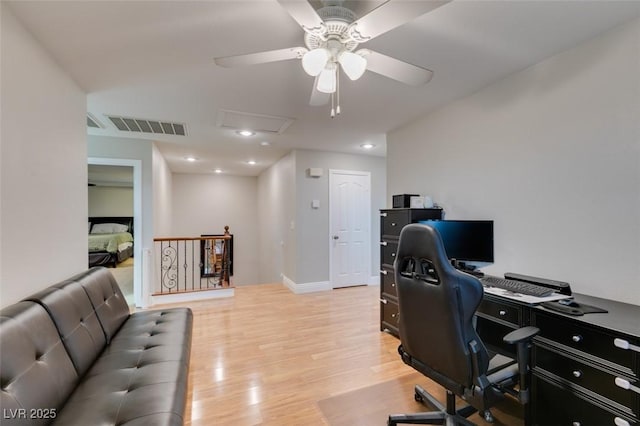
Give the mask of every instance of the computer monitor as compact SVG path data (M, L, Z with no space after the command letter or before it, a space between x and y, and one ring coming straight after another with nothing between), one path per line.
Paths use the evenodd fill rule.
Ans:
M459 261L471 261L492 263L494 259L493 230L493 221L487 220L428 220L419 222L437 229L442 238L448 259Z

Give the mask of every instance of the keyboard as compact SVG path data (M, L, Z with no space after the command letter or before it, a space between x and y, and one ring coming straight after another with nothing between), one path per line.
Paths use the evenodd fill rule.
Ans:
M489 276L486 276L480 279L481 283L486 286L500 288L515 293L540 297L545 297L553 294L553 289L529 283L525 282Z

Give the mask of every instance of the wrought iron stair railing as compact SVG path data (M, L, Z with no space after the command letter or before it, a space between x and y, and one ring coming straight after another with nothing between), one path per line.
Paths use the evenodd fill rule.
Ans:
M155 257L155 267L158 274L154 291L154 295L160 295L211 290L232 287L230 277L231 264L230 249L231 236L227 225L224 234L215 236L154 238Z

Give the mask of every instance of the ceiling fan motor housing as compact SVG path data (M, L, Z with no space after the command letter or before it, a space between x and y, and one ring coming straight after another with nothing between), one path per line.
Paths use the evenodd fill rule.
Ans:
M321 35L305 33L305 43L308 49L311 50L323 47L328 48L327 44L329 40L339 41L343 46L343 50L353 51L359 44L348 36L348 29L350 24L355 21L356 17L354 12L344 7L336 5L330 5L319 9L317 13L323 20L326 26L326 30L325 34Z

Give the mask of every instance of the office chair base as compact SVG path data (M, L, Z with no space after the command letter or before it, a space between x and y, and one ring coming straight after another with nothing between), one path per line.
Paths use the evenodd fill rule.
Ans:
M475 424L465 418L477 411L476 409L470 406L466 406L459 410L455 409L455 396L452 392L447 392L447 406L445 407L429 393L419 386L415 386L415 393L414 397L416 401L435 407L437 411L423 413L407 414L397 414L388 416L388 426L394 426L400 424L428 424L454 426L452 425L473 426Z

